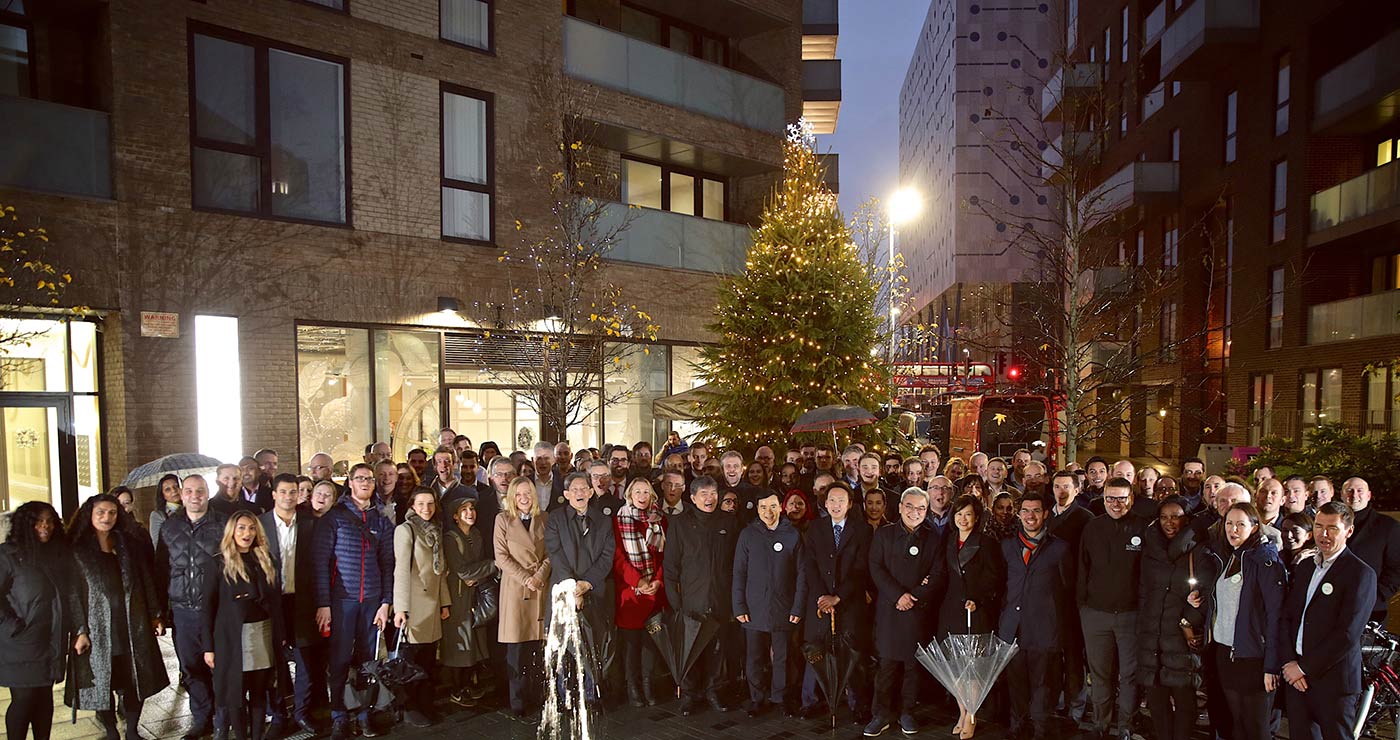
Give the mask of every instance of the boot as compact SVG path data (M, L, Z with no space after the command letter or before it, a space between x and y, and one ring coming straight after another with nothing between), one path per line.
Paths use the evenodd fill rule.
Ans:
M657 701L653 693L652 682L652 676L650 672L644 672L640 684L644 700L646 706L656 706Z
M638 708L646 706L642 697L641 690L636 681L628 679L626 687L629 703L633 707Z
M114 710L98 710L96 715L105 732L104 740L120 740L120 736L118 732L116 714Z
M141 735L139 729L139 723L142 712L143 701L125 705L125 710L126 740L145 740L144 736Z

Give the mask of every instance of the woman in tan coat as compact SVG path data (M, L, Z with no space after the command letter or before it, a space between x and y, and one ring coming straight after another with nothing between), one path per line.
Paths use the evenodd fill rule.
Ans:
M432 689L437 645L442 636L442 623L449 617L452 602L447 578L442 527L436 520L437 497L431 488L419 487L414 490L404 522L396 528L394 535L395 566L393 604L395 626L402 631L401 650L425 670L430 679L412 691L406 707L405 721L416 727L431 726Z
M515 477L508 486L503 508L495 523L493 539L496 562L501 572L498 640L505 646L509 677L509 700L512 711L519 717L527 712L527 702L534 704L534 693L542 683L542 676L538 675L539 653L546 626L543 621L549 595L545 590L549 581L550 567L544 544L544 537L547 515L539 506L534 482L524 477ZM524 695L528 685L532 696Z

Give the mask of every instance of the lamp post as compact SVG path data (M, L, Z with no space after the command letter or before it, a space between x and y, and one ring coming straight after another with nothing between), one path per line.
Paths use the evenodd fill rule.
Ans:
M909 187L904 187L894 192L888 200L887 213L890 225L890 233L888 263L888 287L890 344L889 349L889 361L891 365L891 394L890 409L892 413L897 397L893 369L896 351L896 329L899 310L894 297L896 264L895 260L897 232L898 225L909 222L918 216L922 209L922 198L917 191Z

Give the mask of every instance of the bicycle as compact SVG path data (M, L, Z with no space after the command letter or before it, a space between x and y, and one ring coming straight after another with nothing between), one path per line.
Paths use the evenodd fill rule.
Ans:
M1362 636L1363 688L1356 726L1353 731L1354 738L1368 737L1377 738L1378 726L1384 722L1389 724L1392 738L1396 737L1395 732L1400 723L1400 671L1396 670L1400 662L1400 638L1386 631L1380 623L1372 622L1367 624Z

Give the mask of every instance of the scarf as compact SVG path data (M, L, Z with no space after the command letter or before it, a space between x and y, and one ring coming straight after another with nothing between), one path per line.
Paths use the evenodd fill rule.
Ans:
M647 578L654 577L657 567L656 557L652 552L659 553L664 552L665 540L665 533L662 527L662 514L655 504L644 511L640 510L631 503L627 503L618 510L616 517L616 523L626 556L630 564L641 572Z
M420 537L425 540L431 549L433 573L440 576L444 571L441 540L442 530L440 525L434 522L424 520L415 512L410 511L404 519L409 524L416 539Z
M1018 530L1016 535L1023 549L1022 555L1023 565L1028 565L1029 561L1041 542L1027 536L1023 530Z

